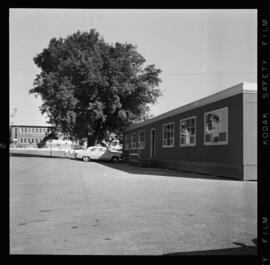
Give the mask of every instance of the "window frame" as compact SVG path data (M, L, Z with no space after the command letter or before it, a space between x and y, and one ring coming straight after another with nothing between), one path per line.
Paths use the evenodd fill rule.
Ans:
M142 130L138 131L138 136L137 141L138 145L138 149L145 149L145 130ZM143 133L144 135L144 141L140 141L140 134ZM143 143L143 145L140 144Z
M228 145L229 141L228 142L229 132L229 127L228 129L229 121L229 114L228 107L225 107L221 108L209 111L204 113L204 144L205 146L220 145ZM205 135L206 137L206 115L210 113L216 112L217 111L222 110L225 109L227 110L227 115L226 132L226 141L220 142L216 142L218 143L213 142L212 135L211 138L211 142L206 142Z
M191 116L180 120L179 123L179 146L182 147L192 147L196 146L196 134L197 130L196 126L197 128L196 120L196 116ZM182 144L181 141L181 123L184 121L189 120L193 120L191 119L195 119L194 127L195 129L194 139L194 143L186 144ZM191 129L191 126L190 127Z
M175 132L174 134L175 126L175 122L168 122L170 123L166 123L162 125L162 147L165 148L172 148L174 147L175 139ZM173 124L173 141L172 145L164 145L165 138L164 137L164 127L169 125L172 124Z

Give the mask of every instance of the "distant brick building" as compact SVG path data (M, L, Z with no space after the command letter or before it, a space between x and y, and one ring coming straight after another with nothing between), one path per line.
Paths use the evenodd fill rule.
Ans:
M50 131L53 127L51 126L38 126L18 125L11 125L10 128L10 144L14 144L18 147L29 147L31 146L36 147L39 142L45 137L46 133L49 133Z

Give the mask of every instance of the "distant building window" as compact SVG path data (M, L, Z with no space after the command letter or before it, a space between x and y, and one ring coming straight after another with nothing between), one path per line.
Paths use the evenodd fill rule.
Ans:
M196 142L196 117L191 117L184 119L180 120L180 146L184 146L182 147L189 146L195 146Z
M14 138L17 139L17 135L18 133L17 130L18 130L15 126L15 131Z
M138 148L140 149L144 149L145 147L145 131L139 131L138 134Z
M163 125L163 136L162 140L163 138L162 145L164 147L173 147L174 145L174 122L166 124Z
M134 134L131 134L131 144L130 145L131 149L136 149L136 133L132 133Z
M20 138L20 142L23 143L23 138Z
M214 111L208 112L204 114L204 144L207 145L216 145L227 144L228 142L228 107L220 109Z
M24 143L27 143L27 138L24 138Z
M28 139L28 143L31 143L31 139L29 137Z
M125 150L129 150L129 142L130 138L129 140L129 135L125 135L124 140L124 148Z

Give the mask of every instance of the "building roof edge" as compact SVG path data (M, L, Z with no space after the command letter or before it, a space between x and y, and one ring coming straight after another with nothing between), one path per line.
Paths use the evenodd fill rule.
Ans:
M128 131L139 128L146 125L151 124L157 121L176 115L190 110L196 108L215 102L235 95L243 93L257 93L257 84L255 83L243 82L240 83L233 86L210 95L203 98L187 104L174 109L147 120L144 121L133 125L126 129L126 131Z

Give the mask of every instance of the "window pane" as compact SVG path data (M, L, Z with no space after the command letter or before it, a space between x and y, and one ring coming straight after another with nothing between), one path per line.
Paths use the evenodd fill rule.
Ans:
M219 136L213 136L213 142L215 143L219 142Z
M226 141L226 132L221 132L223 133L219 133L219 140L222 141Z
M211 142L211 134L206 134L205 137L205 142Z
M181 123L181 127L184 128L186 127L185 122L186 121L182 121Z

